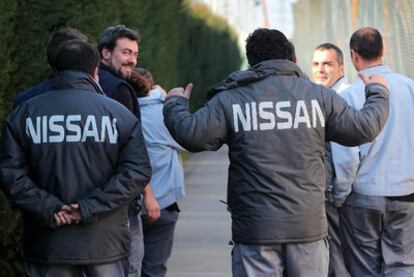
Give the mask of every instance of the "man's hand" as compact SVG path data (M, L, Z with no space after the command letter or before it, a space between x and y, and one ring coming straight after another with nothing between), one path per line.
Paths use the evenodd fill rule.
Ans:
M54 214L54 218L56 226L70 225L70 224L74 223L78 224L82 219L79 206L78 204L71 204L70 206L66 205L62 206L60 211Z
M167 98L173 96L181 96L187 99L191 98L190 97L193 86L193 85L194 84L190 83L186 86L185 90L181 87L171 89L167 95L166 99Z
M359 74L358 75L364 83L365 85L374 84L372 83L377 83L382 85L386 87L388 87L388 83L387 83L386 79L381 76L377 74L373 74L368 76L368 77L361 71L357 73Z
M162 87L158 84L157 84L153 86L153 89L159 89L162 93L165 98L167 95L167 93L163 87Z
M71 208L67 205L63 205L60 211L54 214L54 218L56 226L68 225L71 224L72 219L68 216L67 212L71 212Z
M71 213L71 217L73 221L77 224L79 224L82 219L82 215L80 209L79 204L74 203L70 205L72 210Z
M144 206L147 211L147 216L146 214L149 223L152 223L156 221L160 218L160 207L152 192L150 185L148 184L145 189L144 192Z

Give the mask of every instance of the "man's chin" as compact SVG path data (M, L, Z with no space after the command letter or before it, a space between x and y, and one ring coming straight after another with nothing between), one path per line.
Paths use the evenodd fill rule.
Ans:
M328 82L326 79L320 79L316 81L317 83L322 85L326 86Z
M129 71L121 70L123 71L119 71L119 73L123 78L127 78L130 77L131 73L131 71Z

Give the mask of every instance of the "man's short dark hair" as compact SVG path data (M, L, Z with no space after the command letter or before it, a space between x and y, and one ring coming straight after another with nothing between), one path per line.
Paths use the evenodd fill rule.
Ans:
M48 61L50 66L54 69L56 68L56 58L59 51L62 45L63 45L69 40L79 40L87 42L88 40L87 36L83 34L83 33L76 29L70 28L63 28L54 33L51 37L48 43L47 48L47 55Z
M316 47L315 50L334 50L336 54L336 59L339 65L343 65L344 63L343 53L340 48L335 45L331 43L323 43Z
M56 69L58 73L65 70L70 70L81 71L92 75L98 66L100 61L99 51L95 47L88 43L80 40L69 40L61 47L56 59Z
M360 55L363 59L370 60L374 60L382 56L383 52L383 42L382 37L379 31L373 28L369 27L365 27L360 29L353 33L350 40L350 49L354 51Z
M249 64L253 66L263 61L273 59L286 59L294 62L294 50L290 41L286 37L283 33L277 30L260 28L261 29L256 29L253 33L249 35L246 41L246 53Z
M133 30L123 25L118 25L116 26L112 26L107 28L102 34L99 40L98 45L98 49L100 53L105 48L112 52L116 45L116 41L121 38L127 38L131 40L139 42L140 38L140 36L139 32Z

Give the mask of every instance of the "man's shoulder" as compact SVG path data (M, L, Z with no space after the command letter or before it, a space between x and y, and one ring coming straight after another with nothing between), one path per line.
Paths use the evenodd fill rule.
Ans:
M127 92L133 91L132 87L127 83L127 81L110 70L106 69L106 67L102 68L102 66L99 71L99 82L105 93L109 95L110 96L115 93L121 93L124 91L129 91Z
M407 85L411 88L409 89L414 89L414 80L407 76L396 72L391 72L388 78L386 78L388 82L393 83L398 83L402 84Z
M42 94L50 90L51 86L51 81L52 80L48 79L30 88L16 96L13 104L13 108L14 108L30 99L34 97Z
M357 78L352 84L348 84L347 87L341 90L337 90L338 95L339 95L351 105L355 107L359 107L361 105L365 102L365 90L364 92L365 87L361 79Z
M331 88L337 92L339 94L344 91L351 86L350 85L350 84L345 76L340 77Z
M132 117L130 118L135 118L135 117L132 112L123 105L123 104L116 100L106 96L100 95L96 95L101 97L100 98L101 103L107 107L111 112L114 112L122 116L127 118Z

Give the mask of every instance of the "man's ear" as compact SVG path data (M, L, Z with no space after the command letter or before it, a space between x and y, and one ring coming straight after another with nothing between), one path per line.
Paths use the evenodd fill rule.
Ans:
M339 71L341 75L344 75L345 73L344 69L344 65L343 64L339 66Z
M99 71L99 67L96 67L93 73L92 72L92 77L98 84L99 82L99 77L98 73Z
M103 60L108 61L110 59L111 55L111 51L109 49L105 48L104 47L101 51L102 57Z
M353 50L351 50L351 60L354 61L358 61L359 59L359 55Z

